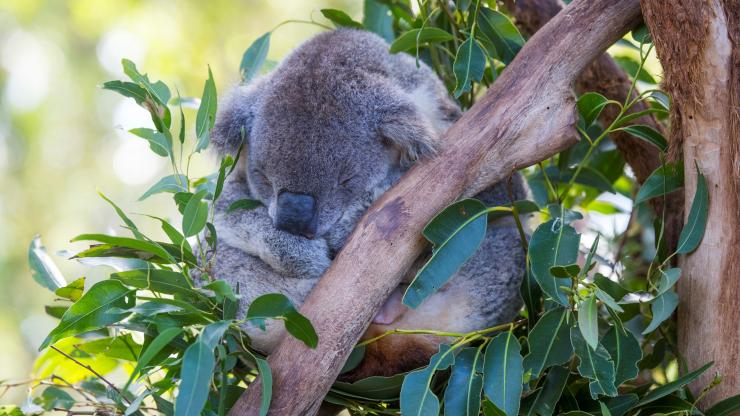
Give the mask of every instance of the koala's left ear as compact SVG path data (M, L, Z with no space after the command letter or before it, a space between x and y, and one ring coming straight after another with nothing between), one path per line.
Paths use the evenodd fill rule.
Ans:
M438 140L438 135L431 123L410 100L402 99L386 107L381 116L378 130L382 139L399 151L401 164L406 167L420 158L435 154Z
M211 135L211 141L219 154L234 154L242 143L247 140L251 132L256 110L260 99L260 80L258 79L246 86L235 86L225 100L217 115Z

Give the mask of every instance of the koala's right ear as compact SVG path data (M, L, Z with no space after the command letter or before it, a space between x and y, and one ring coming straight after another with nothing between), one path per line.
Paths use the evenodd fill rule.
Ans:
M211 142L220 155L229 154L234 154L244 140L246 146L246 141L250 134L255 116L256 108L258 107L260 98L259 89L260 82L253 82L248 86L235 86L225 100L218 112L211 135Z

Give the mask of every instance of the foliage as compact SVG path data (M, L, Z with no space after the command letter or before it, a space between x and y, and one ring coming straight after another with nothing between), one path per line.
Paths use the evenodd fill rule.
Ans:
M441 286L477 248L486 232L488 220L511 214L522 232L522 245L529 250L521 294L525 302L521 320L464 334L444 334L421 329L393 333L429 333L454 337L453 343L441 345L426 367L394 377L373 377L353 383L337 382L325 400L348 407L353 414L433 414L498 415L566 413L616 415L663 412L695 412L698 399L684 387L709 368L711 364L676 378L674 368L684 366L675 348L675 328L670 319L678 300L673 287L682 272L670 262L678 254L692 252L701 241L707 214L706 185L697 167L699 186L676 253L662 251L662 213L658 213L656 232L646 202L682 187L683 166L663 164L634 196L636 187L608 136L620 129L665 151L667 142L659 132L647 126L627 124L636 118L629 110L640 100L651 104L645 114L666 112L660 91L649 87L623 104L589 92L578 99L580 143L525 172L535 201L512 201L510 206L488 207L476 200L461 200L441 212L424 230L424 235L435 247L434 254L409 287L403 301L413 308ZM0 407L0 414L20 414L54 410L132 414L223 415L258 374L263 379L262 415L270 407L271 377L268 362L251 348L241 324L264 326L264 319L282 319L289 333L313 348L319 340L313 327L282 294L268 294L254 301L244 314L237 314L238 290L208 276L209 254L216 251L213 209L225 181L237 164L238 155L223 157L216 173L203 177L190 177L190 160L208 148L217 105L216 85L209 69L191 136L185 132L185 114L167 85L141 73L131 61L123 60L124 72L130 80L106 82L103 87L129 98L148 111L156 129L135 129L131 132L147 142L153 152L169 161L172 171L142 195L169 194L183 217L179 223L155 217L168 241L158 241L144 234L129 216L104 195L132 237L87 233L72 239L95 242L74 259L114 265L118 271L84 291L84 278L67 284L37 238L28 251L36 280L60 297L47 311L61 321L41 346L50 348L38 358L28 408ZM372 30L387 40L392 53L410 53L431 66L463 106L468 109L524 46L524 39L496 1L421 1L417 12L406 0L366 0L362 23L339 10L325 9L320 13L336 26ZM582 215L593 212L618 213L621 209L597 198L604 192L621 194L635 202L628 229L606 243L618 249L612 262L604 258L600 234L581 231L589 225ZM244 53L241 64L242 80L247 83L264 69L272 31L260 36ZM640 60L631 71L634 83L655 81L642 68L651 47L645 36L635 36L641 45L622 39L640 51ZM542 222L527 239L518 215L532 213ZM610 126L602 126L598 118L605 106L617 106L620 114ZM731 397L706 413L727 415L740 405ZM648 256L635 258L644 235L653 235ZM106 376L122 368L129 378L118 386ZM380 337L361 343L349 361L356 363L364 347ZM251 209L257 203L244 200L228 209ZM581 244L592 237L593 242L587 250Z

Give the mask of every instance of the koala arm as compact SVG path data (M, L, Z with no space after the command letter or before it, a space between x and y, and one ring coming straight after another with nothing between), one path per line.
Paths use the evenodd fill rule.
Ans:
M252 199L247 184L243 178L237 177L226 181L222 195L217 204L215 223L219 239L231 246L260 259L278 273L295 278L308 279L315 279L321 276L331 263L328 245L324 239L308 239L275 229L264 205L250 210L243 209L227 212L228 207L234 202L241 199Z

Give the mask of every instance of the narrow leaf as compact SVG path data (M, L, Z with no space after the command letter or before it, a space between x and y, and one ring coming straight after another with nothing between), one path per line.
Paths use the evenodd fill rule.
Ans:
M454 364L455 360L453 352L448 345L440 344L438 353L431 357L429 366L413 371L406 375L401 389L400 402L401 413L406 416L422 416L435 415L439 414L440 408L439 398L435 395L431 389L432 382L435 372L443 370Z
M524 39L510 19L504 14L492 9L486 7L482 7L479 12L477 19L478 27L485 38L492 43L496 50L496 56L505 64L511 62L524 44Z
M598 323L596 299L595 296L591 295L585 300L579 303L578 308L578 327L583 337L591 349L596 350L598 343Z
M479 414L482 388L482 378L480 373L483 367L483 360L480 349L469 347L462 350L455 358L455 364L452 368L451 375L444 396L444 407L446 415L476 416Z
M204 228L208 217L208 204L202 199L206 196L206 191L202 190L193 195L192 197L185 207L182 222L182 229L185 237L189 237L197 234Z
M643 335L653 332L658 326L672 315L678 304L678 295L672 291L668 291L653 299L651 305L652 319L647 328L643 331Z
M199 152L207 148L210 141L210 133L215 121L215 117L217 109L217 94L215 84L210 67L208 68L208 78L205 83L199 109L196 115L196 131L197 143L195 148L195 152Z
M514 416L518 414L522 390L523 372L523 364L520 352L521 347L516 337L511 330L497 335L490 343L486 349L484 365L484 381L483 388L488 399L508 416Z
M693 252L698 246L703 237L707 220L708 208L708 194L706 182L704 175L699 172L697 167L697 185L696 190L689 213L687 221L679 237L678 247L675 251L679 254L685 254Z
M571 328L570 334L573 347L576 354L579 358L578 370L581 375L591 380L589 384L589 390L592 398L597 399L598 395L617 396L617 390L614 384L615 376L614 365L606 349L600 343L594 351L588 344L577 328Z
M689 373L673 381L657 387L647 392L638 403L635 407L640 407L666 396L682 388L696 379L714 364L714 362L709 362L700 368Z
M244 53L241 60L240 69L242 80L242 84L246 84L258 75L265 61L270 45L271 32L267 32L252 43Z
M569 301L565 294L560 290L560 286L570 286L570 279L557 278L550 273L550 267L557 265L566 265L575 263L577 259L580 237L570 225L564 225L560 219L554 219L540 225L532 235L529 247L529 253L532 273L545 294L561 305L569 307Z
M478 43L474 38L469 38L460 45L457 51L453 66L453 70L456 80L456 86L453 94L457 98L465 92L470 91L472 82L478 82L482 79L486 63L485 53Z
M320 9L322 15L333 23L337 28L346 27L361 29L364 28L362 24L353 20L351 17L344 12L340 10L332 9Z
M67 284L61 272L58 267L53 261L42 244L40 236L36 235L31 242L28 251L28 259L33 279L38 283L49 290L54 291L63 287Z
M169 175L162 178L145 192L139 199L139 202L155 194L165 192L169 193L186 192L188 183L186 175L177 175Z
M662 151L666 151L668 146L667 140L663 136L662 134L653 128L647 125L630 125L620 129L655 146Z
M454 39L453 35L448 32L436 27L426 27L419 29L413 29L403 33L390 45L390 52L395 53L412 50L416 50L419 46L428 43L433 43L446 41Z
M215 360L212 347L211 349L203 342L197 341L187 348L183 357L181 375L181 380L177 397L175 404L175 416L196 416L200 415L208 397L209 389L215 366Z
M559 307L550 310L541 317L528 336L529 354L524 357L523 364L525 371L531 371L532 377L537 378L544 369L553 365L562 364L570 360L573 353L573 349L570 340L569 327L567 322L570 312L567 308Z

